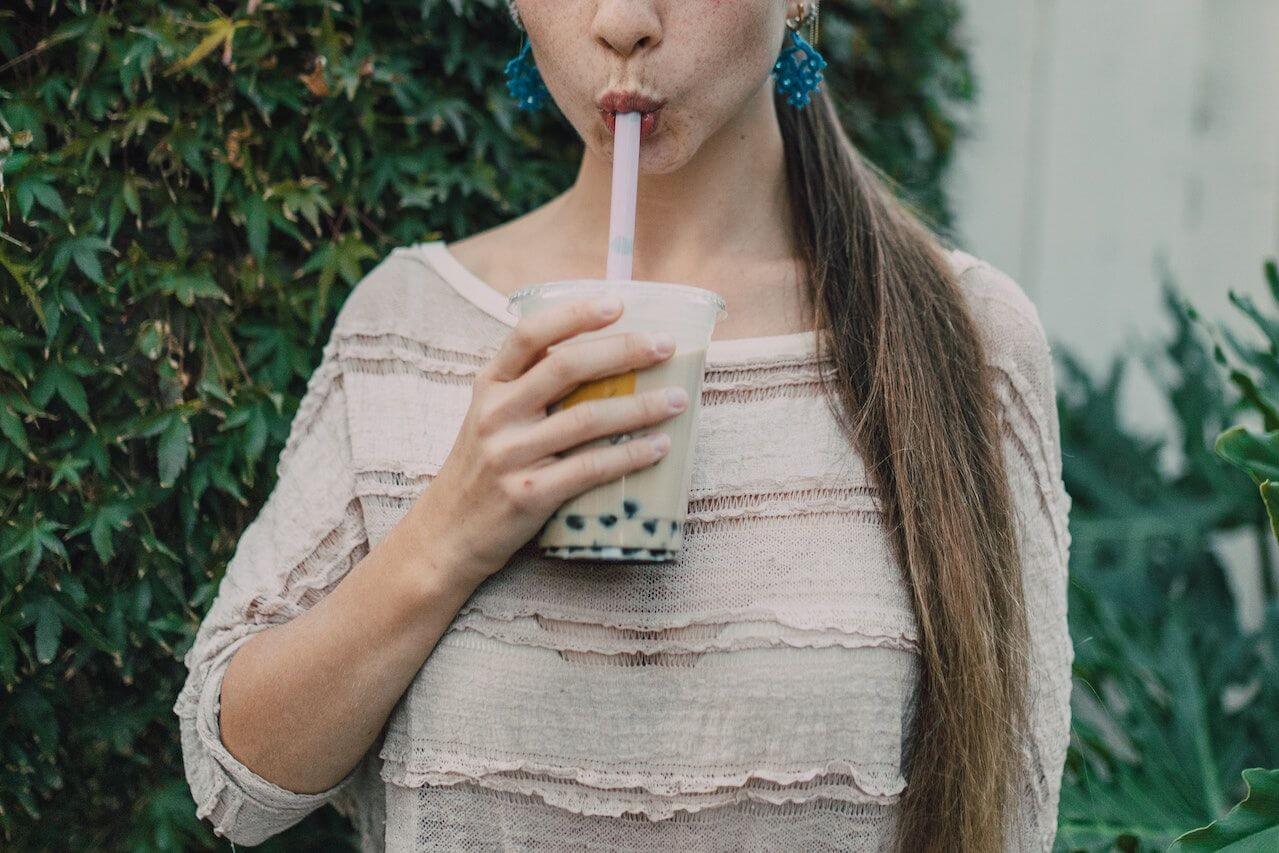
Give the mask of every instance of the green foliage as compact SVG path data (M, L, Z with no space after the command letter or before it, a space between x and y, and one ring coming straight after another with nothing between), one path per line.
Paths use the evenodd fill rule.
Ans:
M1215 350L1217 360L1229 369L1230 378L1240 392L1244 405L1260 418L1264 432L1258 433L1240 424L1226 430L1217 438L1216 449L1219 455L1248 474L1257 485L1274 533L1279 537L1279 319L1267 316L1245 295L1231 292L1231 302L1242 311L1269 344L1265 350L1250 346L1227 329L1223 330L1226 346L1218 345ZM1272 260L1265 265L1266 278L1273 299L1279 303L1279 264ZM1226 353L1227 345L1234 358L1233 363ZM1267 591L1274 595L1272 584Z
M1266 770L1253 768L1244 771L1243 776L1248 789L1246 797L1226 817L1208 826L1187 833L1178 839L1174 849L1180 853L1207 853L1228 847L1241 853L1267 853L1279 848L1279 770Z
M1213 437L1232 420L1236 406L1214 360L1221 352L1208 342L1193 310L1179 301L1169 286L1166 301L1176 332L1148 362L1176 417L1181 463L1171 474L1159 463L1166 439L1134 436L1119 423L1117 397L1125 362L1117 359L1106 380L1099 385L1067 353L1059 383L1066 487L1073 497L1070 623L1076 653L1072 743L1060 802L1059 850L1162 850L1189 829L1218 819L1241 794L1240 772L1257 764L1279 765L1279 744L1272 735L1279 726L1279 605L1270 594L1262 627L1244 632L1235 618L1235 601L1212 541L1214 534L1241 530L1255 542L1268 572L1269 534L1264 511L1245 480L1211 452ZM1243 347L1249 359L1261 359L1261 352Z
M218 846L195 815L182 775L172 705L185 672L180 662L238 539L274 484L274 463L338 306L371 264L399 244L471 234L547 201L572 181L580 151L574 132L555 112L519 116L505 94L502 65L520 44L500 0L458 0L175 2L40 3L32 0L0 9L0 472L0 686L0 845L21 849L194 849ZM956 134L951 107L971 93L967 65L952 35L958 14L951 0L823 3L821 44L831 57L830 80L855 141L938 220L946 219L938 182ZM327 808L272 844L278 849L336 848L348 843L346 825Z

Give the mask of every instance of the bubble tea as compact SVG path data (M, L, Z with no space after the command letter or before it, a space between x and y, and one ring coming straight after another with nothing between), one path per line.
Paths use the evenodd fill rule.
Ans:
M707 346L715 323L726 315L723 299L713 292L692 286L644 281L617 281L585 279L530 286L510 295L507 309L522 317L561 302L616 294L623 300L623 315L609 326L574 336L572 342L628 332L669 331L677 345L673 355L656 365L586 382L547 409L550 414L592 399L630 395L674 385L686 389L690 404L678 415L638 431L602 437L580 445L560 455L567 457L596 447L638 439L657 431L670 435L670 450L657 462L586 491L557 508L539 533L538 544L544 556L612 560L669 560L677 557L682 547Z

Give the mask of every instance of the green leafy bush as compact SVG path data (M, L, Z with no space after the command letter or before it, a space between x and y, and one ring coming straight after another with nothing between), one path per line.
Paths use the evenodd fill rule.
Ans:
M1236 618L1235 599L1212 541L1215 534L1239 530L1256 542L1265 574L1269 575L1270 534L1265 512L1246 480L1212 452L1214 438L1233 421L1240 404L1215 361L1225 362L1221 349L1169 286L1165 303L1177 331L1147 362L1176 416L1179 465L1171 474L1158 463L1165 440L1134 437L1119 424L1117 396L1126 361L1119 358L1100 384L1065 353L1059 383L1066 487L1074 500L1069 623L1076 652L1072 742L1060 802L1059 850L1164 850L1182 834L1221 818L1245 793L1242 770L1279 765L1279 602L1268 587L1264 620L1258 631L1243 631ZM1273 352L1247 346L1228 333L1243 361L1267 372L1270 391L1279 371ZM1187 836L1185 849L1200 849L1225 834L1197 833ZM1231 375L1240 391L1256 387L1249 373L1239 368ZM1241 819L1227 823L1229 832L1246 823Z
M0 472L0 686L0 845L21 849L195 849L216 842L196 820L180 767L172 705L184 674L181 659L238 538L273 486L274 463L337 309L358 279L394 246L478 231L542 203L572 182L580 150L571 128L553 113L519 116L506 96L501 67L520 44L502 2L255 0L239 3L153 2L43 3L27 0L0 9ZM947 218L938 184L957 132L953 111L972 89L951 0L824 2L821 43L831 61L828 79L856 142L940 222ZM335 848L347 843L347 829L329 809L274 843L281 849Z

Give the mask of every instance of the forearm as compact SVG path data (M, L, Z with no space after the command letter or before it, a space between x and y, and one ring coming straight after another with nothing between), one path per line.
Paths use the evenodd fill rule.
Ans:
M232 657L222 684L220 723L223 743L237 759L261 776L290 791L309 793L326 790L342 779L370 748L394 706L478 583L475 573L462 571L444 555L432 552L415 536L411 511L332 591L302 615L252 636Z

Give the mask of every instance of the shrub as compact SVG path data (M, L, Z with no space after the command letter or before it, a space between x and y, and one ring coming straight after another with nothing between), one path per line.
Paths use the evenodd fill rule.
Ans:
M1058 850L1161 851L1184 833L1222 817L1246 792L1243 770L1279 766L1279 747L1273 734L1279 726L1279 602L1269 588L1261 628L1244 631L1236 618L1235 599L1213 541L1214 534L1239 530L1256 542L1268 575L1269 526L1254 487L1213 452L1214 438L1233 420L1242 395L1232 395L1216 361L1226 361L1221 347L1213 345L1194 312L1168 286L1165 304L1177 330L1147 361L1177 418L1174 435L1150 440L1130 435L1119 423L1118 389L1127 360L1119 358L1100 383L1064 352L1059 387L1066 487L1073 499L1069 620L1076 653L1072 737L1060 805ZM1272 353L1244 345L1227 332L1242 360L1267 376L1263 386L1272 394L1279 369ZM1163 443L1177 441L1182 463L1170 473L1158 463ZM1197 837L1222 839L1247 821L1236 819ZM1256 388L1249 372L1239 367L1231 374L1240 391ZM1252 775L1255 784L1270 785L1273 774Z
M4 223L0 238L0 501L4 508L0 546L0 838L19 849L188 849L214 845L185 788L171 707L184 675L181 660L239 536L274 485L274 462L339 305L362 275L394 246L481 230L542 203L571 182L580 150L571 128L552 113L518 117L505 93L501 67L519 44L502 2L255 0L239 3L154 2L27 3L0 12L0 178ZM939 183L955 137L954 108L972 92L952 1L878 2L827 0L821 20L831 82L855 140L926 210L946 221ZM329 809L275 843L292 848L342 845L348 831Z

